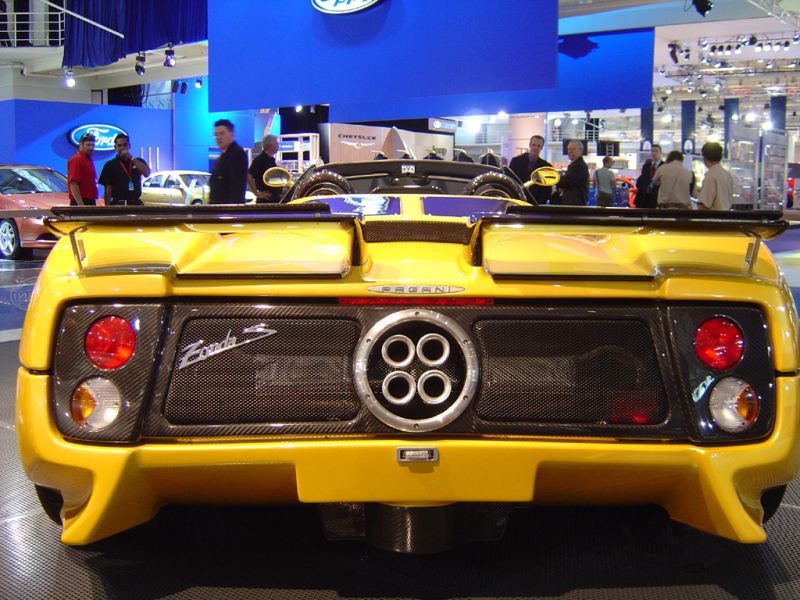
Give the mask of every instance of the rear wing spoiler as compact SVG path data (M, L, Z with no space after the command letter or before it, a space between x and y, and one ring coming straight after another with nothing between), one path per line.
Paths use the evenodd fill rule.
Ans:
M477 224L502 223L612 227L643 227L668 230L702 230L739 232L767 239L777 237L791 225L781 211L746 211L628 209L573 206L526 206L508 203L503 212L472 213L465 227L470 229ZM172 206L168 207L152 206L82 206L56 207L46 210L3 211L3 215L12 217L43 216L51 227L63 233L58 223L97 223L141 226L143 222L174 223L206 223L292 221L324 220L348 222L362 217L352 213L331 213L329 205L320 201L294 204Z
M379 215L362 216L354 213L331 213L329 204L317 201L297 204L216 205L166 207L151 206L59 207L40 212L49 228L59 234L73 236L92 224L126 227L140 227L147 224L170 225L212 224L223 226L242 223L295 222L326 222L353 225L349 264L358 265L365 264L369 242L422 241L433 243L459 243L469 247L470 263L474 266L483 266L485 237L497 225L519 225L541 230L538 226L577 227L575 234L591 233L592 229L624 228L634 233L665 231L730 233L751 237L744 260L751 270L756 263L762 240L776 238L790 226L781 211L641 210L563 206L526 206L509 203L495 207L493 211L477 212L459 219L437 219L435 215L426 220L400 220L383 218ZM34 211L18 211L32 217Z

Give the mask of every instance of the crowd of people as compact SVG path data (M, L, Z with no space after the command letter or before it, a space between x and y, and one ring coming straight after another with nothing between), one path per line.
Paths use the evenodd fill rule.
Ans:
M677 150L669 152L666 161L662 160L662 148L658 145L652 145L650 158L646 160L636 181L636 195L634 204L636 208L688 209L693 207L693 198L699 208L718 210L729 210L732 206L734 183L730 172L722 167L723 150L719 143L707 142L702 146L701 155L707 170L701 187L696 186L694 174L683 165L684 154ZM534 186L530 189L538 204L587 205L589 198L590 181L594 187L597 207L613 207L617 178L611 167L614 161L612 157L604 157L600 168L596 169L590 178L589 169L583 158L584 148L581 140L570 140L567 146L567 155L570 161L554 191L549 187ZM532 172L541 167L552 167L551 163L540 157L544 146L544 138L538 134L530 138L529 151L512 158L509 167L522 182L529 181Z
M693 173L683 166L684 155L676 150L669 153L664 162L661 147L653 144L650 158L646 161L636 182L637 190L634 204L638 208L691 209L693 196L701 209L727 210L732 207L733 177L721 164L723 154L721 144L707 141L700 151L707 169L701 189L696 189ZM142 178L150 175L150 166L141 158L130 155L130 136L121 132L114 139L115 156L104 164L98 180L92 157L96 139L90 132L80 138L77 152L67 162L70 205L95 205L99 196L97 183L104 186L105 205L141 205ZM265 172L276 165L275 154L278 149L278 138L273 135L264 135L261 152L248 164L247 152L236 142L233 123L225 118L214 122L214 137L220 153L212 168L210 183L210 204L244 203L247 189L251 190L259 203L280 202L280 191L266 185L263 178ZM596 169L590 179L589 167L583 159L584 149L581 140L570 140L567 146L568 165L555 188L533 185L531 192L538 204L584 205L588 204L590 183L595 186L597 206L612 207L617 177L612 170L613 158L604 156L603 167ZM508 167L522 182L528 181L535 170L553 165L541 157L545 141L541 135L533 135L529 142L529 150L513 158Z

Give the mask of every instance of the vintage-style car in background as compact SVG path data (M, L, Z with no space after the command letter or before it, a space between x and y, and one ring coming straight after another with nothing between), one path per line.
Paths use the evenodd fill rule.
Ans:
M0 210L42 209L69 204L66 178L58 172L46 167L27 165L0 165ZM26 257L32 248L50 248L55 244L57 237L45 228L41 216L21 217L0 219L0 258L17 259Z
M142 189L141 200L146 205L193 205L208 204L210 197L210 189L209 182L211 174L207 172L179 170L159 171L153 173L142 181ZM246 203L255 202L255 195L248 190L246 194Z
M62 542L84 545L150 520L165 504L316 504L329 538L362 538L379 547L402 552L434 552L462 541L499 538L514 507L532 504L659 504L679 522L747 544L765 541L763 523L775 512L798 467L798 330L796 310L785 281L764 241L787 227L779 212L642 211L616 208L530 206L526 188L506 172L484 165L443 161L387 160L313 167L294 183L285 204L244 206L66 208L56 210L47 224L63 237L49 257L31 300L21 343L16 425L22 461L48 514L63 525Z

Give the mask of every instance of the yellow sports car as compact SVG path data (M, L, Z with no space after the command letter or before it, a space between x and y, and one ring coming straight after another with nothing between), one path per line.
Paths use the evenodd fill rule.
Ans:
M379 547L402 552L435 552L463 541L499 538L514 507L530 504L659 504L677 521L747 544L765 541L764 524L798 470L798 323L792 297L774 259L761 242L786 229L780 213L672 211L532 206L526 188L509 173L486 165L440 161L387 160L322 166L307 171L285 195L285 204L244 206L59 208L46 223L62 237L49 257L34 291L21 340L16 423L23 465L50 517L63 524L63 543L84 545L150 520L165 504L316 504L329 538L363 538Z

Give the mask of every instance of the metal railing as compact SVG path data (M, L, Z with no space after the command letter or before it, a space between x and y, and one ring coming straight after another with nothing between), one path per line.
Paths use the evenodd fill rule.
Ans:
M42 10L40 11L18 12L0 12L0 47L56 47L63 46L64 38L65 14L57 10Z

